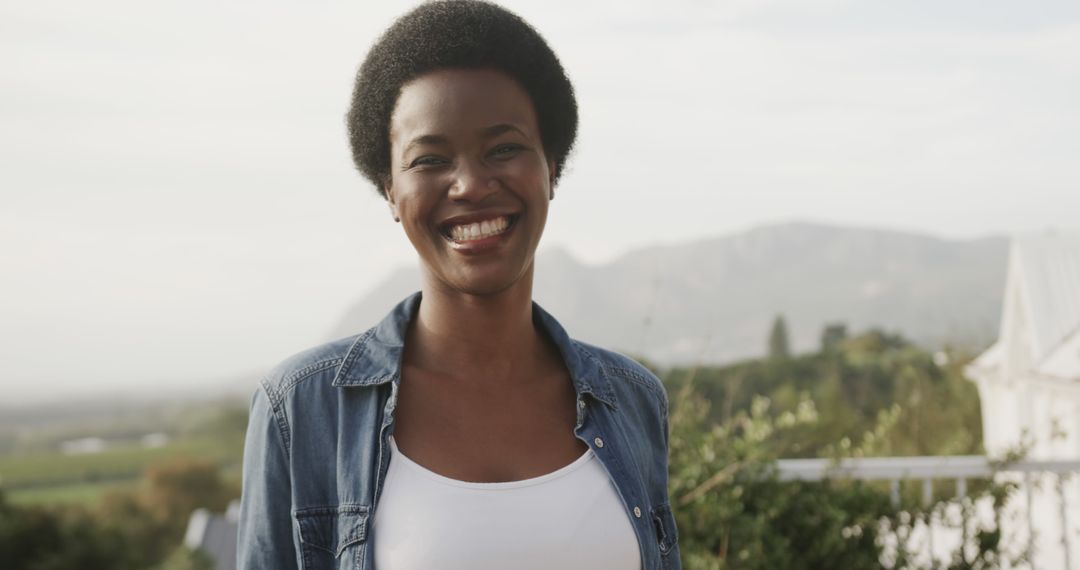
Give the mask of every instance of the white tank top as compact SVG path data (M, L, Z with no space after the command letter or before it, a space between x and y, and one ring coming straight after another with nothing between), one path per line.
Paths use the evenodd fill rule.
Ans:
M603 467L590 450L570 464L548 474L519 481L495 483L463 482L434 473L402 455L391 437L391 458L374 521L374 554L376 570L477 570L536 569L641 570L640 555L636 537L623 504Z

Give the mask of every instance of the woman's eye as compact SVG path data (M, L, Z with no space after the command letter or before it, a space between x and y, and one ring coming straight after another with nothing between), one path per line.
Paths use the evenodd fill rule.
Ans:
M409 163L409 168L412 168L420 166L434 166L443 164L445 161L441 158L436 156L426 155L415 159Z
M513 155L523 149L522 145L506 143L508 144L501 144L492 149L491 154L497 157L508 157Z

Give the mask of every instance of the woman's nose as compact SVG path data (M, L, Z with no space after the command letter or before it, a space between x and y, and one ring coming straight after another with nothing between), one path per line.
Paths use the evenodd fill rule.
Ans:
M482 165L477 164L461 165L455 173L453 182L449 190L449 199L467 201L478 202L499 190L499 183L496 177Z

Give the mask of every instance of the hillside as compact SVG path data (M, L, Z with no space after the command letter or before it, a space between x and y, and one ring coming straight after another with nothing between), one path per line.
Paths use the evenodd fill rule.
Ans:
M843 321L854 331L876 327L899 332L925 346L935 347L946 342L976 348L994 339L1000 310L1008 243L1004 236L970 240L947 240L918 234L802 223L766 226L741 233L687 243L640 249L601 265L584 265L563 250L551 249L538 255L535 299L561 320L573 337L643 356L660 363L727 362L762 354L770 321L780 312L786 317L795 351L816 349L820 332L825 323ZM403 267L350 309L333 332L336 337L357 333L377 322L396 302L419 286L418 269Z

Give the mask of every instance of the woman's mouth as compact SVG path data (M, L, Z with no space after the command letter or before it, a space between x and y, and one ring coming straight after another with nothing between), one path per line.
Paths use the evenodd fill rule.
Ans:
M463 244L485 240L508 232L513 226L517 219L518 215L502 215L483 220L475 221L469 223L453 224L440 228L443 236L454 243Z

